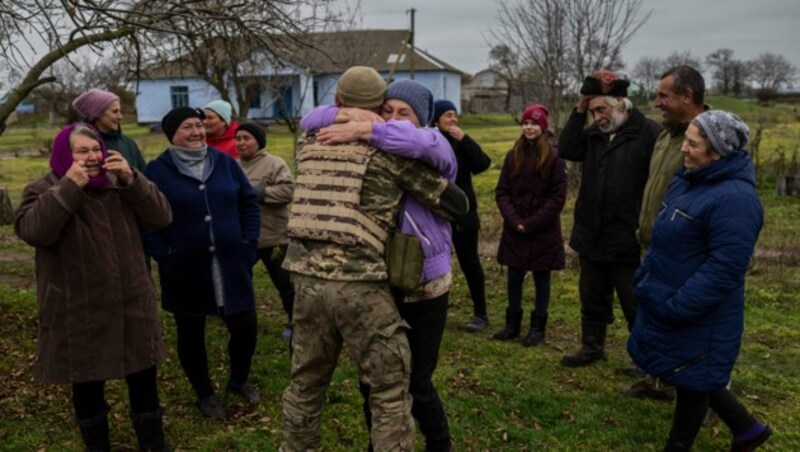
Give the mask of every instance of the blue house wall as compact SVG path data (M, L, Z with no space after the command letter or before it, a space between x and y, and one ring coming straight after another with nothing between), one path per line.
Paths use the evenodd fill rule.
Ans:
M189 78L160 79L140 80L136 99L137 113L137 122L146 124L159 123L164 115L174 107L174 88L184 88L188 95L188 106L201 108L209 102L221 98L216 89L206 82L197 78ZM297 117L303 116L316 106L333 104L337 81L341 74L326 74L307 77L303 74L294 72L291 88L292 109ZM446 71L416 71L415 80L431 90L434 99L448 99L460 108L461 84L461 77L459 73ZM275 119L274 98L273 93L268 90L261 93L260 106L251 106L248 115L249 119ZM402 71L394 74L394 80L410 79L410 72ZM235 102L235 93L231 93L230 98ZM389 72L380 74L387 78Z
M443 71L416 71L414 80L429 89L432 93L435 100L444 99L450 100L460 109L461 85L461 75L455 72ZM327 74L316 77L317 93L317 105L326 105L334 103L334 99L337 81L341 74ZM393 77L395 81L398 80L410 79L410 72L405 71L395 72ZM380 73L384 78L388 77L388 72Z

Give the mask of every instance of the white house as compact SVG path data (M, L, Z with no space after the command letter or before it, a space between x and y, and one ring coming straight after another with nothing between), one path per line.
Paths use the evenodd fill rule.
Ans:
M431 90L435 99L447 99L459 106L461 95L461 71L418 48L411 49L407 42L408 30L359 30L312 34L307 37L310 46L284 49L277 53L283 55L280 66L265 63L253 68L248 77L256 81L248 91L249 105L248 118L259 120L281 119L288 111L295 117L303 116L316 106L333 103L336 84L341 73L349 67L356 65L372 66L387 79L400 80L413 78ZM138 123L157 124L170 109L180 106L202 107L207 103L220 97L217 90L197 75L189 73L176 62L163 67L153 68L139 81L136 102ZM235 102L236 96L232 90L229 97Z

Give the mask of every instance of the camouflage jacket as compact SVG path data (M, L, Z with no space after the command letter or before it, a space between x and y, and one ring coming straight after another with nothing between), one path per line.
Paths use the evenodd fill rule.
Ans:
M449 183L432 169L420 161L406 159L381 152L373 153L364 174L359 203L359 211L387 229L386 233L392 233L395 226L403 194L407 192L442 215L448 215L439 209L440 197ZM382 281L387 279L385 256L370 246L345 246L330 241L299 239L291 239L283 267L290 271L324 279L340 281ZM368 147L363 143L351 143L338 146ZM304 146L314 144L311 136L298 151L300 155Z

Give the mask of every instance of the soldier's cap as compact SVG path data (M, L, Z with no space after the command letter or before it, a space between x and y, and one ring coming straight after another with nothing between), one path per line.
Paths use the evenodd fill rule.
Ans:
M602 96L627 97L627 89L630 84L630 81L620 78L616 73L606 70L599 70L586 77L580 90L580 94L592 96Z
M361 66L353 66L345 71L338 80L337 89L337 94L341 103L346 107L366 108L370 109L378 107L383 103L386 89L386 83L377 71L371 67Z

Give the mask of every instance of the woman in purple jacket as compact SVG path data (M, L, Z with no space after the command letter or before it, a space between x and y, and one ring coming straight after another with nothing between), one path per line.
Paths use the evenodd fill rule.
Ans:
M399 217L399 230L420 238L425 257L420 286L409 294L395 293L395 300L401 315L411 328L407 334L413 362L409 388L413 398L412 413L426 439L426 450L450 450L451 442L447 420L440 400L432 382L432 375L437 365L440 346L445 326L451 282L451 258L452 236L449 220L440 217L411 197L406 197ZM405 157L424 161L449 180L455 182L457 170L456 158L449 144L437 130L420 128L428 124L433 114L433 97L429 90L416 82L405 80L389 84L381 114L382 118L371 118L368 113L333 107L320 107L301 120L301 127L307 130L315 130L337 121L357 121L325 127L316 134L316 139L328 145L361 139L384 151ZM362 384L359 389L367 400L369 388ZM370 412L365 403L365 415L370 426Z
M565 268L565 256L560 223L560 215L565 203L567 188L567 177L565 163L558 157L554 137L548 130L548 111L542 104L532 104L524 110L521 123L522 134L506 156L496 190L496 201L504 221L498 256L499 264L508 266L508 302L505 327L492 337L499 340L509 340L519 337L523 312L521 304L524 277L528 271L532 271L536 290L535 307L531 317L530 329L523 342L525 347L539 345L544 339L550 299L550 275L552 270L559 270Z

